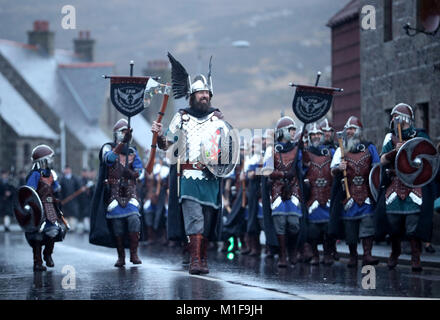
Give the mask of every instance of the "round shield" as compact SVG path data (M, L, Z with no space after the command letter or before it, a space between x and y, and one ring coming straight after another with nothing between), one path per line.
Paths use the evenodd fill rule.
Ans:
M231 125L223 120L217 119L210 122L205 132L201 142L201 161L209 170L213 174L218 177L226 177L232 172L239 161L240 151L240 140L237 131L233 129Z
M28 186L21 186L17 192L17 197L14 204L14 213L17 221L21 228L26 232L31 232L38 231L41 225L44 221L44 213L42 204L40 199L38 195L34 189Z
M377 201L378 194L380 186L381 170L381 168L380 163L376 163L372 168L369 175L369 185L371 193L375 201Z
M395 163L396 174L403 183L409 187L414 188L422 187L431 182L435 177L437 173L440 161L439 156L435 147L432 142L424 138L417 137L405 142L399 150L396 156Z

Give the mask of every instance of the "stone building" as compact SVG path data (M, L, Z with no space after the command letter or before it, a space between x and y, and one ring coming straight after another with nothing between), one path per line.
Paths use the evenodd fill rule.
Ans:
M413 26L422 26L423 9L421 0L367 0L352 0L328 21L328 25L332 30L332 86L344 87L345 91L340 97L336 97L333 107L333 116L337 129L341 130L345 119L351 114L360 116L364 126L366 138L375 143L380 149L389 124L389 112L399 102L410 104L415 112L416 126L425 128L436 144L440 139L440 60L440 31L435 36L419 33L412 37L407 35L404 27L408 22ZM364 16L361 12L361 8L368 5L373 6L375 10L375 29L364 30L360 25ZM361 77L355 77L358 71ZM424 1L428 3L435 1Z

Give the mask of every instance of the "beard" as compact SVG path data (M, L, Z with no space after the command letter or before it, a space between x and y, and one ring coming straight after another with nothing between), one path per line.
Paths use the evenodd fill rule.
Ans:
M345 150L348 152L353 152L357 151L357 147L360 143L361 141L359 137L357 136L352 136L354 137L347 138L347 139L344 144Z
M198 101L197 101L191 97L190 102L190 106L195 109L199 111L205 112L206 111L211 107L211 103L209 99L204 99L204 98Z

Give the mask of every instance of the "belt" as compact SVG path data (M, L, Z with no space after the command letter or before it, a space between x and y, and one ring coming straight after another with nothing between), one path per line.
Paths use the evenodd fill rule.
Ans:
M199 170L201 171L205 169L205 165L199 162L195 163L185 163L180 165L180 167L181 171L186 170Z

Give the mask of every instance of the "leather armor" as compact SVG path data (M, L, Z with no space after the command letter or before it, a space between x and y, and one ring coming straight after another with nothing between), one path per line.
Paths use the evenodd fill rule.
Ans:
M42 174L37 187L37 192L40 197L44 210L45 215L48 220L52 223L54 223L58 220L58 216L57 211L55 207L55 202L56 200L53 193L53 187L54 179L52 173L49 177L44 177Z
M110 197L107 203L110 203L114 200L118 200L117 201L121 207L125 208L130 200L133 198L137 200L136 187L136 178L127 178L123 177L123 172L125 168L121 163L120 159L123 157L125 161L125 155L119 155L114 164L108 168L108 175L107 182L110 187ZM129 159L129 170L133 170L132 163L134 161Z
M273 203L280 196L283 201L290 200L293 195L294 196L299 199L299 189L298 178L296 175L291 178L285 178L284 176L292 171L292 167L294 164L294 160L298 151L298 147L296 147L290 151L284 153L276 152L274 155L274 172L270 176L271 180L273 181L272 186L272 190L271 194Z
M370 197L369 184L369 175L371 168L372 162L372 158L370 153L367 147L365 150L360 152L354 153L347 152L345 155L345 159L347 162L347 174L349 189L351 196L356 203L360 206L364 204L365 200Z
M306 162L310 162L310 164L306 177L309 180L311 188L311 193L307 205L310 206L314 201L318 201L320 205L325 207L331 195L332 178L330 166L332 159L331 153L325 156L321 155L321 156L315 154L307 150L304 157Z

